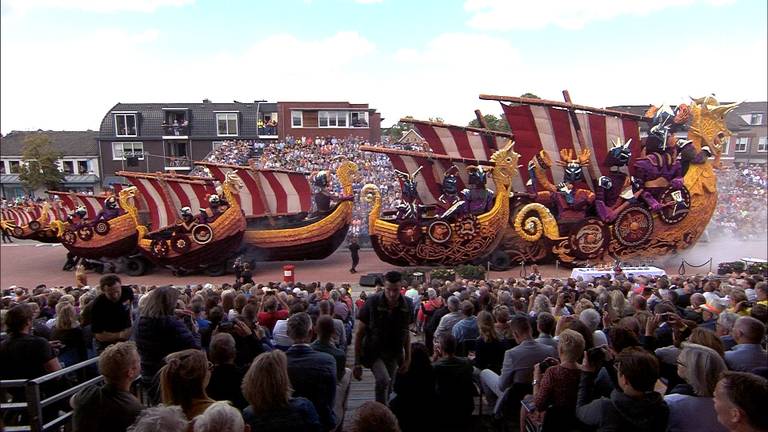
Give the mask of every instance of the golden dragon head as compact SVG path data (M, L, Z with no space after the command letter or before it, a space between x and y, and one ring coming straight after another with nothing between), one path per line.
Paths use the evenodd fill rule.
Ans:
M336 171L336 175L343 189L345 194L352 194L352 184L357 180L358 174L358 168L357 164L351 161L345 160L337 167Z
M718 161L724 145L733 133L727 128L726 119L727 114L738 106L738 103L722 105L711 95L696 99L692 98L692 103L690 107L691 115L691 123L689 129L689 138L700 148L705 145L709 146L715 157L716 161Z
M500 183L508 187L511 183L513 176L517 173L518 167L518 160L520 155L514 151L514 141L508 138L506 145L502 148L498 150L490 157L490 161L494 163L492 174L495 182Z

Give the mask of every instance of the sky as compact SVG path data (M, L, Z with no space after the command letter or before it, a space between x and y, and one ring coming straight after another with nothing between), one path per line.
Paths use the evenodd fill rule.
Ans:
M406 115L422 119L441 117L448 123L464 125L474 118L473 109L499 115L499 103L478 100L478 94L519 96L528 91L546 99L562 100L562 90L568 89L574 102L598 107L626 104L676 104L711 93L725 101L763 101L768 99L767 44L768 2L761 0L286 0L277 1L203 0L0 0L0 133L16 130L97 130L104 115L118 102L198 102L206 98L215 102L246 101L346 101L366 104L382 113L385 128Z

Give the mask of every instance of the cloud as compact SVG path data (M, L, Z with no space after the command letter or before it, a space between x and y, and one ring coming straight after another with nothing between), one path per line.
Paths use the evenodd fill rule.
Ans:
M644 16L671 8L693 5L697 3L707 3L714 6L732 4L735 0L594 0L583 1L563 0L533 1L485 0L465 0L464 9L471 14L468 24L471 28L486 30L521 30L540 29L552 26L577 31L592 22L609 20L621 16Z
M23 14L31 10L39 9L52 10L71 10L100 13L135 12L151 13L159 8L166 7L181 7L194 3L194 0L63 0L2 0L2 7L3 15L10 14Z

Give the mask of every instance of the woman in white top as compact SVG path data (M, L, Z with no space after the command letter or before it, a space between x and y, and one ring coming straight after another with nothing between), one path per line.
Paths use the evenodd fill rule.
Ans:
M685 342L677 360L677 373L692 389L692 394L670 394L664 397L670 412L668 427L669 432L724 432L728 431L718 421L714 407L713 394L718 378L727 368L723 358L713 349L700 345Z

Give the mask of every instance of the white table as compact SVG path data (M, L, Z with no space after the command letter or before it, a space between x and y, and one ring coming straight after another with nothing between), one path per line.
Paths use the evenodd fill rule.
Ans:
M581 277L586 282L590 282L599 277L608 277L613 279L614 273L613 269L602 270L594 268L574 268L572 270L571 277L575 279ZM651 266L644 266L642 267L622 267L623 274L627 277L645 276L650 277L658 277L666 275L665 271L659 268Z

